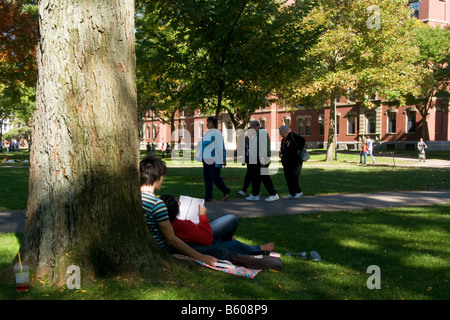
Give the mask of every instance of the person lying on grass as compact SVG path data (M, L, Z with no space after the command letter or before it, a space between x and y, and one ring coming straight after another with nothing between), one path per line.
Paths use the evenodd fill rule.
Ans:
M233 238L235 232L238 224L238 218L234 215L226 215L215 220L209 223L206 214L208 209L204 206L199 206L199 225L189 220L181 220L177 218L179 211L179 206L180 202L172 195L163 195L159 198L163 200L168 210L169 220L173 228L175 235L184 241L192 248L201 253L211 255L219 259L233 261L238 254L249 255L254 255L269 254L274 248L275 243L273 242L258 246L254 246L243 243Z
M167 208L163 201L159 199L155 196L155 192L159 190L163 182L163 177L167 172L167 168L164 162L160 159L153 156L149 156L140 161L140 179L142 203L142 207L144 211L146 222L150 232L155 240L162 249L172 254L175 253L183 254L212 266L217 262L216 258L210 255L200 253L189 246L183 241L175 235L169 219Z

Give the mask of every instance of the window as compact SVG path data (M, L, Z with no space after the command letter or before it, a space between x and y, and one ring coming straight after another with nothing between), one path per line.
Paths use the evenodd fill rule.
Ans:
M227 141L228 143L232 143L233 141L233 127L231 122L230 121L227 125Z
M367 115L367 133L376 133L376 115L372 113Z
M414 111L408 111L407 114L407 132L410 133L415 133L416 131L416 112Z
M353 115L349 115L348 118L348 123L347 130L348 134L355 134L356 132L356 117Z
M435 128L436 133L443 133L444 131L444 112L441 110L437 110L436 113L436 122L435 120L436 126L436 130Z
M396 118L397 114L393 112L389 112L388 115L388 133L395 133L396 131Z
M151 128L148 124L146 128L147 134L147 139L150 139L151 137Z
M285 125L290 128L290 118L289 117L285 117L283 120L284 124Z
M338 114L336 117L336 135L339 135L340 131L340 117Z
M298 134L303 135L307 135L308 137L311 133L311 119L310 117L300 118L300 117L297 119L298 123Z
M199 138L202 138L203 136L203 129L204 131L203 127L203 123L201 121L199 124Z
M411 16L418 19L419 17L419 1L410 1L410 6L413 11L412 15Z
M320 115L318 119L319 127L319 135L324 135L324 116L322 115Z
M305 135L309 135L308 136L310 135L311 127L311 120L310 118L306 118L305 121Z

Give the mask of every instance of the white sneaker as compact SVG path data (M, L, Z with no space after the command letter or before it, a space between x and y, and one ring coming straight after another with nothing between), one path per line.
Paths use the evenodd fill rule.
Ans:
M283 197L286 199L292 199L295 197L290 194L287 195Z
M238 193L240 195L243 197L247 196L246 195L246 194L243 190L239 190Z
M294 197L296 199L300 198L303 194L303 192L299 192L301 193L297 193Z
M251 194L251 195L245 198L247 200L252 201L256 201L260 200L260 197L259 196L255 196Z
M270 202L278 200L279 198L278 194L274 194L276 195L269 196L269 197L265 199L265 201Z

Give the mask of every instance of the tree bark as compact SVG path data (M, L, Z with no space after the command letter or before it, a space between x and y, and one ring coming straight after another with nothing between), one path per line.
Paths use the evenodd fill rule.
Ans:
M138 165L139 161L139 144L135 74L134 23L134 0L111 1L93 0L88 1L72 0L41 0L38 5L39 15L40 41L37 52L38 76L33 137L30 159L29 197L27 207L27 220L23 243L20 249L22 260L28 262L38 279L47 275L52 283L64 284L68 265L80 266L82 281L109 274L134 275L144 276L150 269L153 276L159 276L156 272L170 266L151 236L145 224L140 198Z
M329 130L328 137L328 141L326 155L326 160L327 162L335 160L335 145L338 141L335 141L335 129L336 131L335 122L335 115L336 111L335 109L336 97L333 95L330 106Z

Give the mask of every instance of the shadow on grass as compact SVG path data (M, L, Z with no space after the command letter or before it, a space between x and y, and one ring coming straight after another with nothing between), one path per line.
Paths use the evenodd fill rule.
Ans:
M279 277L273 278L271 287L280 294L282 299L449 299L448 288L450 245L448 238L450 222L450 206L434 206L427 208L407 208L384 210L372 210L318 214L309 214L298 216L282 216L260 219L242 219L239 229L239 235L246 239L253 239L256 243L274 239L277 243L276 249L283 254L289 251L298 252L316 250L322 256L322 261L318 262L283 256L284 267ZM366 269L371 265L378 265L381 271L381 290L368 290L366 283L369 276Z

